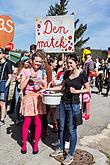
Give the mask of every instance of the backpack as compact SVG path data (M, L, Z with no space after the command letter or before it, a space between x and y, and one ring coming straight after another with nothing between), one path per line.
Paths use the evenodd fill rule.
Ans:
M96 77L97 75L97 73L95 69L96 67L96 65L94 61L90 61L88 64L88 73L90 77Z

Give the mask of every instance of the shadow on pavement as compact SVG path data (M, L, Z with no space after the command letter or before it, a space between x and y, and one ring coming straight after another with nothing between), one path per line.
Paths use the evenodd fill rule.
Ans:
M7 134L11 134L11 138L12 138L16 141L19 146L22 146L22 124L24 123L21 123L17 125L15 124L11 124L9 125L11 126L7 127L6 132ZM28 142L33 146L32 134L31 135L30 130L29 128L28 138ZM13 122L14 120L14 113L10 114L9 116Z
M13 138L16 142L17 140L17 142L21 147L22 145L22 140L21 133L22 129L21 125L19 126L18 126L14 124L10 124L10 126L6 128L8 129L6 130L7 132L5 133L10 134L11 134L11 138Z
M57 148L53 146L52 147L52 143L56 141L57 139L58 141L58 133L52 132L52 128L51 128L48 126L47 136L46 137L42 139L42 142L46 145L55 150Z
M12 138L17 142L19 146L22 146L22 124L24 123L22 123L18 125L17 125L13 123L14 124L10 124L9 128L8 126L6 132L7 134L11 134L11 138ZM54 132L52 132L52 128L48 126L47 136L45 138L41 138L42 142L49 147L55 150L57 148L53 146L52 147L52 143L56 141L57 139L58 141L58 133ZM32 133L34 129L32 122L30 127L29 130L28 137L28 141L33 147L33 138ZM9 118L13 121L11 122L15 122L15 117L14 112L10 114L8 114Z

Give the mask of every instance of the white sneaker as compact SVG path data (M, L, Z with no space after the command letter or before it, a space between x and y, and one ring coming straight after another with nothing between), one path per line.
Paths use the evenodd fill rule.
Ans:
M65 141L65 149L69 149L70 143L70 142Z
M60 145L60 140L59 139L57 140L51 144L51 145L55 147Z
M49 155L52 157L57 157L55 156L63 155L63 150L57 149L52 153Z
M66 158L62 163L64 165L70 165L73 161L73 156L72 156L68 154Z

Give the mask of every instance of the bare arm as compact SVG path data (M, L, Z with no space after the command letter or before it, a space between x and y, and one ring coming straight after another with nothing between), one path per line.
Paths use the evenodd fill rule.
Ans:
M47 88L47 90L52 91L62 91L64 87L64 79L62 83L60 84L62 85L54 86L56 87Z
M70 92L74 94L81 94L90 92L90 86L88 81L86 84L85 82L84 89L78 90L74 89L76 88L70 87Z
M52 91L61 91L62 87L62 85L58 85L60 86L50 87L52 88L47 88L47 90Z
M27 85L30 78L29 76L27 77L22 76L20 84L20 89L23 90L26 86Z

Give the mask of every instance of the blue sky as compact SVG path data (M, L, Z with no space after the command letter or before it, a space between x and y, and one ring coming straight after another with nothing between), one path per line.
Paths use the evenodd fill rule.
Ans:
M35 43L35 18L40 16L42 17L46 16L47 13L50 5L54 5L56 1L58 4L60 0L0 0L0 15L9 15L13 20L15 24L15 32L14 39L15 49L24 49L29 50L29 48L30 44ZM89 36L91 38L90 39L85 46L89 46L93 49L104 49L104 50L110 47L110 12L109 8L110 4L110 0L69 0L68 6L67 10L69 11L68 14L71 14L73 11L75 14L75 18L80 20L79 23L80 25L81 23L86 24L86 22L88 26L87 30L84 35L85 38Z

